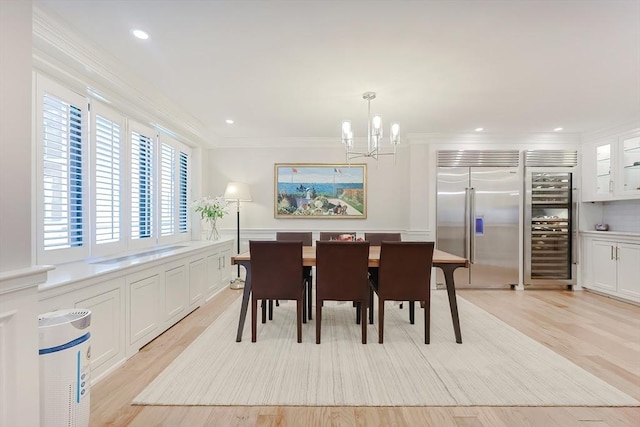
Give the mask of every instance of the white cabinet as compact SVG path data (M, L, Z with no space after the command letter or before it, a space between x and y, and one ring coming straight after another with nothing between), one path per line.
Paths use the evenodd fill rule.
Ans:
M627 238L619 237L614 239L602 238L598 236L585 236L584 241L585 257L583 265L586 270L584 276L584 287L622 298L640 302L640 243L638 238Z
M640 198L640 129L605 140L585 144L583 151L582 176L582 201L596 201L630 199Z
M128 343L127 356L129 357L134 354L143 346L157 336L160 332L162 315L161 306L161 275L157 272L151 272L145 271L138 274L127 276L127 283L129 306L127 312L127 323L129 326L128 335Z
M207 282L205 258L198 258L190 261L189 266L189 312L201 305Z
M213 254L207 256L206 263L207 277L205 295L206 301L214 295L221 289L230 283L230 251L225 251L221 250Z
M163 319L165 323L163 330L170 327L187 314L189 286L187 278L187 269L184 260L181 260L165 268L164 293L164 307L165 307Z
M124 280L118 279L107 283L111 289L98 295L76 302L74 308L91 310L91 368L93 378L102 375L109 364L116 363L124 358L124 350L121 324L123 320L122 316L124 312L124 301L122 293Z

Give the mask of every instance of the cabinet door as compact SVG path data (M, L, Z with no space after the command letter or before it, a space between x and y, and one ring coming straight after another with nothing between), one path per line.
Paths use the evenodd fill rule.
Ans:
M129 293L129 339L128 343L132 346L134 350L131 354L135 353L139 348L155 337L154 333L159 326L161 316L160 283L160 276L156 274L139 280L127 278Z
M204 259L200 258L189 263L189 300L190 308L192 309L200 305L202 296L206 289L206 265Z
M91 367L94 372L111 359L117 357L123 357L124 352L121 346L121 319L123 311L123 301L120 288L117 288L110 291L75 303L75 308L82 309L87 309L91 311L91 323L90 327L91 335ZM118 281L113 281L117 284Z
M219 252L216 252L207 256L206 261L206 269L207 275L205 295L205 299L208 300L212 295L216 293L220 286L221 276L221 268L222 262L221 257Z
M596 145L596 188L595 193L599 196L608 196L612 191L612 152L613 148L611 143Z
M618 243L617 246L617 287L620 294L640 302L640 245L629 243Z
M169 270L165 272L165 305L164 320L169 322L168 326L173 324L176 317L179 318L181 315L186 314L188 287L186 269L184 265L179 265L181 266Z
M594 288L610 292L616 291L616 258L615 251L616 247L615 243L607 241L593 240L591 250L591 276L593 280L593 286Z
M222 287L227 286L231 282L232 272L231 260L232 254L232 249L226 249L221 252L221 259L222 257L221 266L221 270L220 283Z
M611 155L614 145L612 140L603 141L586 144L583 149L582 164L582 201L590 201L607 200L612 197L612 160Z
M620 159L619 178L617 179L621 185L618 189L624 196L640 195L640 132L636 132L620 138L621 157Z

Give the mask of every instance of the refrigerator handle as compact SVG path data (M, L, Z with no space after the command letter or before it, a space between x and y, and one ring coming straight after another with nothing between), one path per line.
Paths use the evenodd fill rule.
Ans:
M470 215L469 202L470 190L467 186L465 189L464 208L464 252L463 257L467 259L469 258L469 233Z
M572 211L575 214L572 230L571 230L573 242L572 247L572 264L579 264L580 249L579 244L578 237L578 233L580 229L579 225L580 219L580 204L577 198L578 189L573 187L574 194L572 199L572 203L573 207Z
M475 196L475 188L471 187L470 190L470 218L469 225L470 233L469 231L470 237L470 258L469 260L471 264L475 263L475 219L476 215Z

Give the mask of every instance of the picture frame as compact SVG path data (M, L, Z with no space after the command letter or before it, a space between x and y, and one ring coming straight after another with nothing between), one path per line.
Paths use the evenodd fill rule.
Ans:
M314 163L275 163L274 168L274 218L279 219L299 218L306 219L367 219L367 196L366 179L367 173L366 164L336 164Z

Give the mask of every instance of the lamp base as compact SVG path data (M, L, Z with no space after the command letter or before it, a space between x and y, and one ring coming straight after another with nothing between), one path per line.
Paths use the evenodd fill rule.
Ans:
M245 282L244 280L240 278L235 278L230 284L230 289L236 290L243 289L244 287Z

